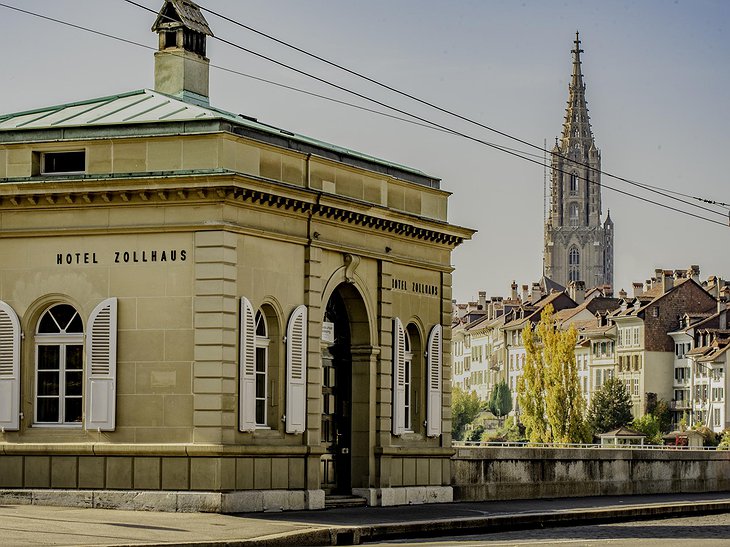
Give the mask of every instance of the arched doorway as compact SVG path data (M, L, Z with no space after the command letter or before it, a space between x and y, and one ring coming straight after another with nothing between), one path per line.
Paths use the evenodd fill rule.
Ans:
M323 321L322 356L322 394L321 441L325 452L321 459L321 485L326 494L350 494L353 487L368 479L368 453L363 453L362 446L369 445L368 434L369 426L364 427L360 419L353 419L354 414L362 414L363 403L369 407L369 358L363 360L363 353L371 354L369 324L363 299L352 284L342 283L333 291L326 304Z

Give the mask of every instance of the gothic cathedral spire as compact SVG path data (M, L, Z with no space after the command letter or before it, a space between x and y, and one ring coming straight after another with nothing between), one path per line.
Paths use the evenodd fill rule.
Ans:
M544 275L565 286L572 282L583 281L587 288L613 284L613 222L608 218L601 224L601 157L595 143L589 119L582 69L580 39L577 31L572 54L573 58L572 75L569 86L569 94L561 136L552 151L551 170L551 191L550 210L545 227Z

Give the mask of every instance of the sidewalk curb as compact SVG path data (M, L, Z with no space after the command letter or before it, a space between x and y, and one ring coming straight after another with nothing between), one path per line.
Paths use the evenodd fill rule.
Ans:
M356 526L327 525L309 529L249 539L203 542L175 543L187 547L272 547L358 545L363 543L396 539L491 533L540 528L563 527L626 521L722 513L730 512L730 501L718 502L677 503L634 505L605 509L574 509L561 511L508 514L440 520L403 522ZM150 544L144 547L171 545L167 543ZM139 543L130 545L121 547L139 547Z

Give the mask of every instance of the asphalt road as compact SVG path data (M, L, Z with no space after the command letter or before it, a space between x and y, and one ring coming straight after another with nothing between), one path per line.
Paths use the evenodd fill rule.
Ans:
M588 546L633 547L658 545L677 547L730 547L730 513L722 514L648 521L628 522L589 526L528 530L490 534L444 537L432 540L396 540L387 542L366 544L372 547L396 546L401 547L415 546L464 547L488 546L492 547L549 545L564 546Z

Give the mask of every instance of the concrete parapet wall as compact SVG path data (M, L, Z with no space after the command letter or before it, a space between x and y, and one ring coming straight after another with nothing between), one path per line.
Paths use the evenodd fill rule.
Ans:
M455 501L470 501L514 499L693 492L713 492L730 490L730 451L706 451L629 449L511 448L487 447L483 448L459 448L452 460L452 482Z

